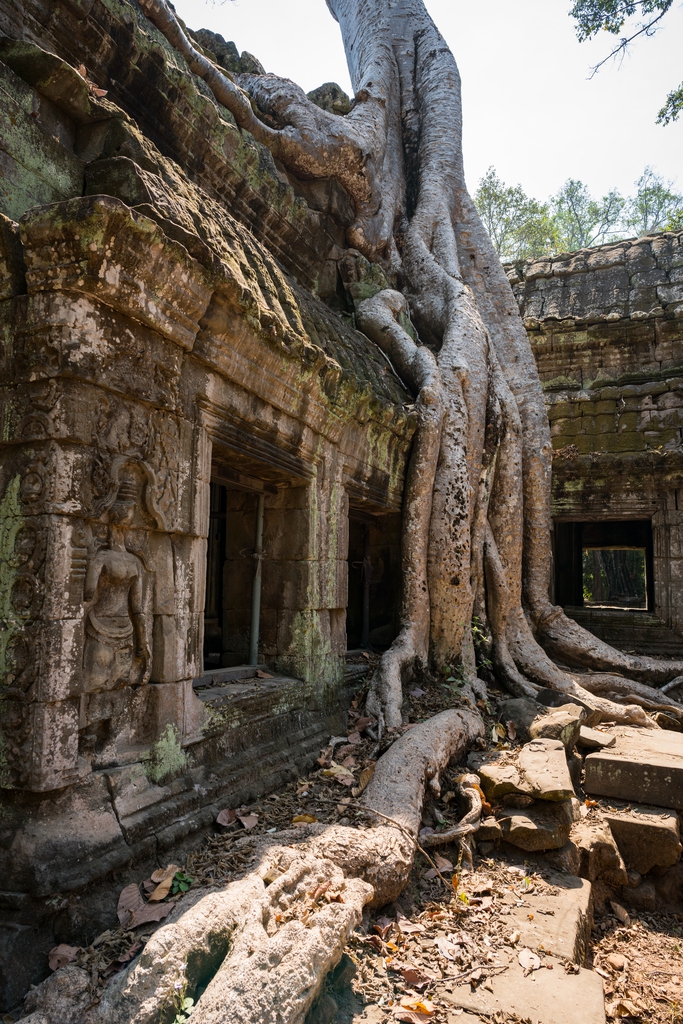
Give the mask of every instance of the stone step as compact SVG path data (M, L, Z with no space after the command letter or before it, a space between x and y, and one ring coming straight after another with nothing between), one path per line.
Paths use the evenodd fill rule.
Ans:
M584 790L591 795L602 796L678 810L683 809L683 734L662 730L650 730L619 726L614 729L615 746L588 754L585 759Z
M678 815L660 807L644 805L626 806L604 809L603 816L608 823L617 845L627 867L634 869L643 875L655 867L666 868L673 866L680 858L682 851Z

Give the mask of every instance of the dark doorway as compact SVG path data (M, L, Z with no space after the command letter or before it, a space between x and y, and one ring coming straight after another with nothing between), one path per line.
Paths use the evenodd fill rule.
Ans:
M399 630L401 586L401 520L399 515L374 516L352 509L349 515L349 557L347 623L347 648L351 650L361 647L371 647L382 651L391 645Z
M223 647L222 637L223 627L223 576L226 551L226 525L227 491L222 484L210 483L210 509L207 548L206 592L204 616L204 669L216 668L220 666Z
M651 524L649 520L625 520L617 521L555 523L555 591L557 603L564 606L648 610L654 608L653 552Z

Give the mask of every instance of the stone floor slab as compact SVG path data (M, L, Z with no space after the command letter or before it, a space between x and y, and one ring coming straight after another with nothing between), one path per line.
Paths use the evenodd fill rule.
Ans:
M582 968L575 974L566 973L561 962L552 958L545 958L544 963L552 963L552 969L542 968L525 977L523 970L514 958L506 971L489 979L493 992L480 986L473 992L469 984L454 986L452 992L444 992L443 1001L472 1013L491 1014L498 1010L514 1013L534 1024L605 1024L604 994L602 981L596 973Z
M614 731L615 743L613 747L588 754L585 759L584 789L587 793L668 808L683 809L683 734L662 730L649 730L618 726Z
M510 931L518 930L520 934L519 944L535 950L540 948L555 956L563 957L580 965L584 962L588 951L592 922L592 885L585 879L558 873L546 876L546 880L554 886L553 890L525 895L521 906L513 905L509 906Z

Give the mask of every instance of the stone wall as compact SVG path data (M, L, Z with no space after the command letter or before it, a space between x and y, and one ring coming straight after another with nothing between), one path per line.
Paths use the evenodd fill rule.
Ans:
M588 521L649 520L652 525L653 547L654 611L670 628L683 629L683 233L666 233L507 268L530 337L545 392L555 454L553 478L553 512L556 523Z
M379 349L355 330L341 277L357 295L372 285L374 271L359 257L342 255L344 198L330 182L308 201L253 141L186 71L160 35L124 0L15 5L0 0L0 107L0 314L3 374L0 383L0 773L0 1002L7 1008L43 970L46 950L82 925L86 894L118 868L155 858L213 821L220 807L245 802L311 763L329 733L339 731L344 706L349 513L395 525L414 425L411 397ZM255 501L263 495L265 515L260 657L274 679L247 679L223 689L204 676L202 647L211 483L227 492L222 662L244 651L248 636ZM73 67L81 63L109 92L104 98ZM106 928L94 902L86 931Z

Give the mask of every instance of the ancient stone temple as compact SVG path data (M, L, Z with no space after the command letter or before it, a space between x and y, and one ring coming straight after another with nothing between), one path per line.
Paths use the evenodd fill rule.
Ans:
M683 618L683 234L669 233L617 243L508 269L530 337L545 392L555 455L553 469L554 556L554 599L590 630L624 650L680 656ZM639 568L638 586L592 592L593 565L598 559L605 568L629 569Z
M400 512L404 469L413 429L409 394L381 352L354 328L348 295L372 288L370 267L358 258L338 262L350 203L340 187L293 183L185 71L162 38L132 5L87 0L83 3L0 5L1 224L0 241L3 357L0 492L2 715L2 968L8 1004L30 982L36 960L51 944L40 929L67 895L132 860L177 843L215 818L217 800L248 800L316 755L344 705L347 606L358 646L363 628L363 560L373 562L376 598L367 626L391 642L397 614Z
M0 472L0 1005L11 1007L39 974L54 939L97 917L99 895L117 868L160 856L211 823L223 803L248 801L309 763L338 723L347 698L346 649L390 643L398 629L401 506L406 465L415 426L411 395L381 351L354 327L354 303L382 287L381 273L343 244L353 207L340 184L296 181L223 108L129 0L0 0L0 321L2 325ZM556 445L556 600L630 649L647 643L653 629L674 648L683 624L683 417L683 236L670 234L525 266L511 274L546 386ZM583 551L642 550L645 590L639 606L584 607ZM195 37L225 68L249 68L256 59L205 31ZM316 102L344 105L339 89L326 88Z

